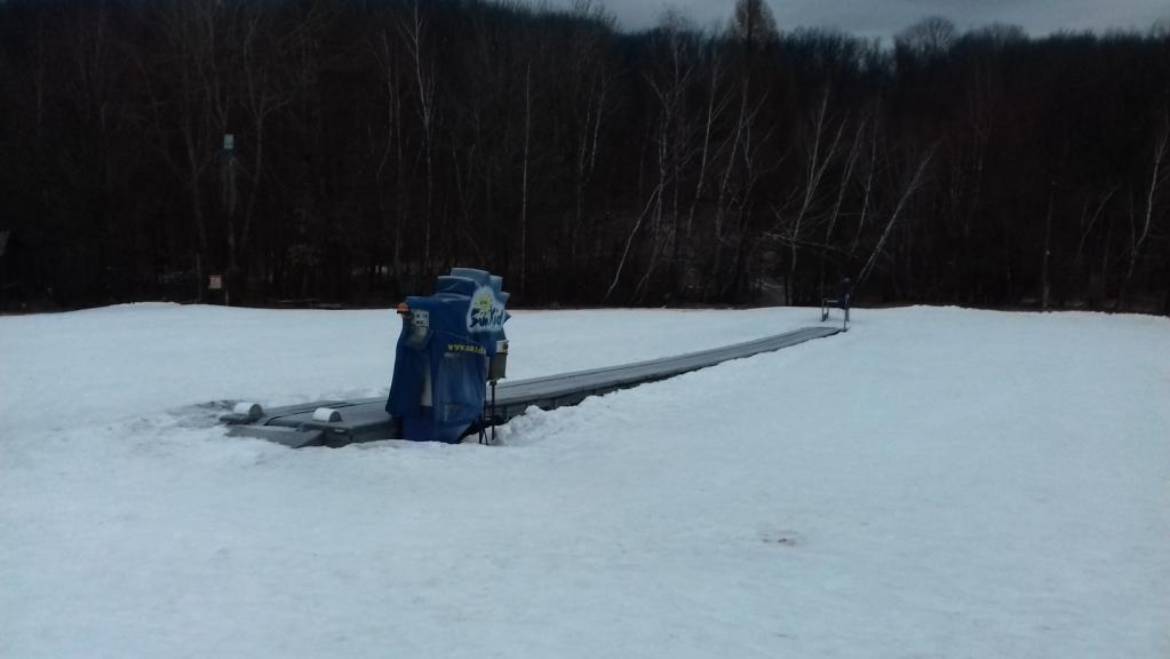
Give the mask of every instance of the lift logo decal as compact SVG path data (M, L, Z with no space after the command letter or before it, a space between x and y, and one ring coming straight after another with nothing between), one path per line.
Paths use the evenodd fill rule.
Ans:
M472 297L467 318L467 326L469 331L474 333L483 332L497 332L502 330L506 316L504 303L497 298L492 288L488 286L480 286Z

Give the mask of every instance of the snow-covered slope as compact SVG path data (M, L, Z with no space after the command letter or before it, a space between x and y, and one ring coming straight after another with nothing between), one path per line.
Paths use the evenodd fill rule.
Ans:
M1170 324L1162 318L1081 314L1016 314L925 308L858 312L850 333L515 420L503 433L504 447L425 445L400 442L296 451L254 440L226 438L194 404L222 398L258 398L269 405L339 395L380 395L388 388L397 320L387 311L308 312L132 305L65 314L0 319L0 656L346 657L678 657L873 656L1162 657L1170 655ZM520 312L509 324L512 377L525 377L711 347L813 323L814 309L744 311L610 311Z

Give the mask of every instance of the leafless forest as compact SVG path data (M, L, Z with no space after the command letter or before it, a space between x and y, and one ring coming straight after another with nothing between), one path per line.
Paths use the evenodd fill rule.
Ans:
M479 266L503 274L516 302L526 305L815 303L849 275L864 303L923 302L1005 307L1121 309L1170 313L1170 32L1032 37L1002 24L962 34L942 19L924 19L885 45L839 33L793 30L776 23L760 0L729 1L727 28L702 31L675 14L647 33L624 33L596 6L555 13L473 0L381 1L299 0L7 1L0 2L0 301L6 309L68 307L147 299L229 301L234 304L320 303L384 304L427 289L434 275L454 265ZM222 275L226 291L207 290L212 274Z

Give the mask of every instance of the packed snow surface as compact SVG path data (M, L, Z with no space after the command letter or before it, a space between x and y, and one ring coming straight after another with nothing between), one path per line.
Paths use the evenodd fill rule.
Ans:
M0 657L1164 657L1170 656L1170 326L1166 318L1085 314L1013 314L945 308L858 310L851 332L514 420L502 433L503 446L413 444L401 441L295 451L261 441L225 437L207 401L247 398L271 405L331 397L386 394L398 322L390 311L271 311L149 304L0 319ZM815 309L518 312L508 325L513 379L611 364L723 345L816 323Z

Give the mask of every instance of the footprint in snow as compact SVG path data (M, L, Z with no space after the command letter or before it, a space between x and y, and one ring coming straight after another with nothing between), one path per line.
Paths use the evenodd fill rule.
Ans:
M791 547L803 544L803 537L797 532L790 530L773 530L760 533L760 540L766 544Z

